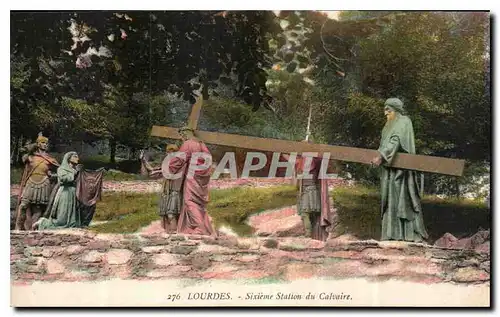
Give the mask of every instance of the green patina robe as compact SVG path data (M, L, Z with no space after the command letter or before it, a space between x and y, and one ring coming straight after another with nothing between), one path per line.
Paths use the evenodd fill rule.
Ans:
M50 211L48 218L40 218L39 226L39 230L56 229L81 227L82 226L80 214L77 208L76 185L76 177L77 171L69 164L69 160L75 152L70 152L65 154L62 164L57 170L58 184L53 202L49 203Z
M390 166L397 152L415 154L415 143L413 127L410 118L403 115L399 115L392 121L387 123L382 132L381 143L378 151L382 156L385 162L381 166L381 201L382 227L381 240L399 240L421 242L429 237L424 226L419 185L417 178L417 173L414 171L392 168Z

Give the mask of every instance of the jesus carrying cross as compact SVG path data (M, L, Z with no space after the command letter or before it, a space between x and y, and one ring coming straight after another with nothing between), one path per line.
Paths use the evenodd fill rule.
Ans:
M296 153L311 153L326 160L333 159L344 161L376 165L381 165L389 171L400 171L392 175L412 175L406 171L416 171L436 173L459 176L463 174L464 161L454 159L416 155L414 149L404 149L403 137L399 138L400 144L394 143L395 138L389 138L393 143L391 158L380 159L381 152L385 149L383 144L379 150L374 150L319 144L314 144L307 142L300 142L252 137L221 133L196 130L197 123L201 108L202 99L200 97L193 107L189 122L189 125L192 135L196 137L198 144L206 143L260 151L269 151L274 152L272 165L279 163L274 161L283 153L290 153L290 157L295 157ZM177 128L153 126L151 135L164 138L175 139L185 138ZM382 239L399 239L407 240L408 235L400 236L383 235ZM406 206L406 199L396 206L400 213L411 207ZM205 152L201 146L195 148L185 147L192 155L194 150L198 149L202 152L209 153L208 148ZM204 166L207 171L209 165L202 163L189 164L196 169ZM410 136L405 134L405 137L410 137L409 141L414 143L412 127ZM209 176L200 172L193 175L204 175L208 185ZM319 178L329 178L329 175L320 172ZM259 157L258 153L250 152L247 154ZM418 231L423 239L426 235L423 231ZM412 122L401 117L401 122ZM266 162L259 162L262 169ZM204 201L204 193L198 201ZM247 157L246 163L254 160ZM204 232L208 233L212 231L207 228ZM201 187L205 188L204 181ZM187 161L182 161L184 165ZM264 157L265 155L260 153Z

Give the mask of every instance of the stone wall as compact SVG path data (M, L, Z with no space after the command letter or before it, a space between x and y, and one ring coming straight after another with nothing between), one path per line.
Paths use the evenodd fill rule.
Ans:
M324 242L301 238L246 238L224 237L217 239L199 236L130 234L126 235L109 235L97 234L82 230L66 230L56 232L11 232L11 278L14 283L27 283L37 280L56 281L96 280L112 278L134 279L183 278L224 279L260 279L293 280L313 277L342 278L363 277L370 279L387 279L392 278L428 283L448 282L465 283L490 283L490 253L471 250L458 250L398 242L392 243L372 241L352 241L344 237Z

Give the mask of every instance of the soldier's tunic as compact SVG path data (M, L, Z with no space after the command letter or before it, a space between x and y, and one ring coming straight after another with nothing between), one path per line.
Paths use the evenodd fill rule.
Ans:
M159 215L163 217L169 215L173 215L178 216L180 212L181 208L182 200L181 194L183 178L169 180L171 179L163 179L162 184L162 190L160 194L159 207Z
M20 196L18 202L18 208L16 222L16 228L20 230L27 229L28 231L31 225L27 219L27 211L29 206L35 205L41 207L41 211L33 216L33 221L37 220L39 216L44 213L44 210L50 199L52 185L49 176L49 171L60 165L56 160L45 153L33 153L35 154L25 156L23 160L26 164L21 182Z
M320 179L319 175L321 167L322 159L318 157L313 157L308 173L313 177L305 178L300 180L300 194L298 200L298 213L301 217L306 231L306 235L311 237L312 239L325 241L329 235L325 229L331 225L332 213L331 214L328 192L328 183L326 179ZM297 174L301 174L305 167L305 158L299 158L296 167Z
M315 214L321 212L321 200L320 185L320 181L318 177L320 169L321 163L321 159L313 158L310 169L309 173L313 177L310 179L301 179L301 193L299 197L298 207L298 212L301 216L305 213L310 213Z
M164 178L159 172L163 169L160 167L152 168L147 162L143 160L141 164L142 164L142 173L147 174L155 178L162 178L162 184L161 191L159 197L159 201L158 205L159 209L159 216L164 217L170 215L178 216L180 212L182 204L182 192L183 178L175 179L170 179ZM149 167L149 173L147 170Z
M31 156L30 163L31 167L33 168L31 174L27 180L21 195L21 201L32 204L45 205L48 203L50 197L51 189L51 185L50 180L48 174L52 164L49 164L47 160L37 155Z

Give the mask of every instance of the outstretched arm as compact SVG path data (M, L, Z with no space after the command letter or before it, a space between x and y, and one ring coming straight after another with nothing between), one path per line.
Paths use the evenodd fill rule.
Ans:
M152 167L150 163L144 158L141 161L141 163L146 170L150 173L154 171L157 168Z
M161 171L161 167L153 167L147 160L144 154L144 153L143 149L140 154L141 165L141 169L143 172L143 174L147 174L150 177L157 177L161 176L162 172Z

